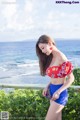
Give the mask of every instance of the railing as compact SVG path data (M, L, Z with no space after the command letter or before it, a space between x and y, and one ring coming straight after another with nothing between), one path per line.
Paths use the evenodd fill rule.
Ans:
M0 84L0 87L3 88L17 88L26 89L24 88L31 89L42 89L47 86L44 84ZM73 85L69 86L75 89L80 89L80 86L76 86Z

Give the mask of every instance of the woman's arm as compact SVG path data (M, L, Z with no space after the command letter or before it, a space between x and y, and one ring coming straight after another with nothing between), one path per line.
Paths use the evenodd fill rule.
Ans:
M68 76L68 78L64 84L63 84L61 88L59 88L57 92L60 94L61 92L70 87L70 86L74 81L74 77L73 73L70 73Z
M59 88L57 92L59 92L59 94L66 89L70 87L70 86L74 81L74 77L73 72L71 72L71 73L67 75L68 79L66 81L61 87L62 88ZM60 60L62 63L66 61L69 61L66 56L62 53L60 59ZM72 64L69 66L71 70L72 71L72 66L71 68L72 65ZM65 67L65 69L66 69L66 68Z
M47 86L43 89L42 95L45 96L47 95L49 86L51 83L50 81Z
M61 92L68 88L69 86L70 88L70 86L73 82L74 81L74 77L73 73L72 73L68 75L68 80L56 91L53 95L51 99L54 100L58 99Z
M49 82L46 87L48 89L51 83L52 82Z

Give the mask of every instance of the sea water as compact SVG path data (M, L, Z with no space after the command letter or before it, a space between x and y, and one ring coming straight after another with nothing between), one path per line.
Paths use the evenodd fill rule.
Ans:
M35 50L36 41L32 41L34 40L30 41L14 42L0 42L0 84L47 84L49 81L49 77L45 76L46 77L42 77L40 74L39 68L38 59L36 55L36 48ZM80 40L56 40L56 45L58 48L60 50L66 55L69 60L73 63L74 67L80 67Z

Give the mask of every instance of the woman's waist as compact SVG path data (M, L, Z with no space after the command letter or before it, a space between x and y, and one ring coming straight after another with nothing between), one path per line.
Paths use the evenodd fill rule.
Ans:
M66 80L66 78L51 78L51 84L64 84L64 83Z

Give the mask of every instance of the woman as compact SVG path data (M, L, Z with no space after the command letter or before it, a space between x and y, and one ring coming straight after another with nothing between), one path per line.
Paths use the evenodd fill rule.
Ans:
M39 59L40 72L42 76L48 75L50 78L50 82L44 89L42 94L47 97L48 93L48 89L50 93L50 106L47 113L45 120L61 120L62 117L61 116L62 110L66 104L68 100L68 97L67 88L73 83L74 79L73 72L72 74L73 67L71 63L61 51L56 47L55 43L50 37L46 35L41 35L36 44L36 52Z

